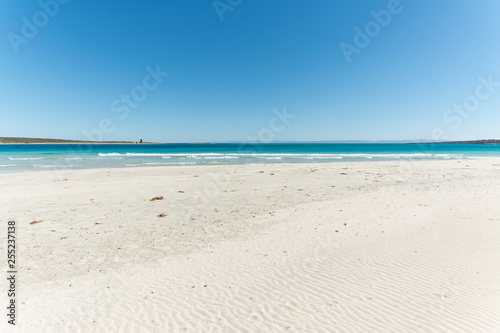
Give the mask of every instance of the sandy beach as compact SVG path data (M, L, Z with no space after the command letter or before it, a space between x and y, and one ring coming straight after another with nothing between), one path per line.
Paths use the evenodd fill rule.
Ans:
M18 323L14 329L2 319L2 332L455 332L500 332L500 204L500 161L486 159L469 161L369 162L306 164L283 164L67 170L0 174L0 217L4 230L0 234L2 249L5 249L8 218L17 220L18 263ZM2 277L2 295L8 289Z

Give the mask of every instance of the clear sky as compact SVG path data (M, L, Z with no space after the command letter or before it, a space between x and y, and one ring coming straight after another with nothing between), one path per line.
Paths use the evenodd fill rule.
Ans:
M500 138L500 0L401 0L381 1L321 0L310 1L280 0L152 0L142 1L120 0L99 1L93 0L2 0L0 6L0 135L74 139L139 140L163 142L240 141L258 137L276 140L330 140L465 139Z

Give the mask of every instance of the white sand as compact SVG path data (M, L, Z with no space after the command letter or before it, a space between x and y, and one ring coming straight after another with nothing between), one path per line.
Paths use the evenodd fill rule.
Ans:
M18 325L15 330L7 326L4 309L0 331L13 332L428 332L500 332L500 163L493 160L476 161L388 162L164 168L110 169L0 174L0 220L17 217L19 250ZM2 277L0 302L6 305L6 282ZM6 225L2 223L4 231L0 232L1 250L5 253ZM163 196L164 200L150 201L154 196ZM36 219L44 222L30 225Z

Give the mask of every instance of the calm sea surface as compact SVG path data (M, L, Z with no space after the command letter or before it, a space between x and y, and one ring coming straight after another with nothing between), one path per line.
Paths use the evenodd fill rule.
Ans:
M0 171L41 170L79 168L94 168L160 166L201 165L252 164L259 163L297 163L363 161L404 160L412 161L416 160L485 159L500 159L500 145L417 144L331 144L297 143L290 144L274 143L247 143L243 144L231 143L229 144L134 144L118 145L114 144L78 145L54 144L46 145L0 145Z

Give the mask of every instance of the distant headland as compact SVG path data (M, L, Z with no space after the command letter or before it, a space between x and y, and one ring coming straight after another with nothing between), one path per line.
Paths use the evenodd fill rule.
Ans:
M427 144L471 144L494 145L500 145L500 140L496 139L489 139L485 140L450 141L438 142L428 140L397 140L375 141L352 140L338 141L280 141L268 142L271 143L295 143L299 144L301 143L305 144L312 143L310 144L335 143L350 143L354 144L375 143ZM131 141L93 141L71 140L62 139L40 138L12 137L0 137L0 144L163 144L156 142L146 142L141 139L135 142ZM209 145L219 143L253 143L254 141L245 142L235 141L229 141L227 142L205 142L187 143L185 144L200 145Z
M500 140L493 139L490 139L486 140L477 140L461 141L457 141L437 142L433 142L436 144L473 144L492 145L500 145Z
M0 137L0 144L155 144L151 142L144 142L141 138L138 142L124 141L89 141L71 140L59 139L37 138L13 137Z

